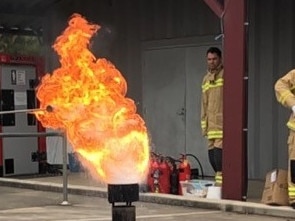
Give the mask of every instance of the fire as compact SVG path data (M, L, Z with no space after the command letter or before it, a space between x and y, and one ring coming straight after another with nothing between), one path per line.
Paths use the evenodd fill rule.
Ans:
M42 79L40 84L37 89L37 97L40 102L40 108L44 109L49 105L53 107L53 112L39 112L35 114L44 127L62 130L66 133L68 139L76 152L80 153L85 164L100 180L110 184L139 183L144 181L148 167L149 155L149 140L144 120L136 113L136 107L134 101L126 97L127 87L127 83L118 69L109 61L105 59L97 59L88 49L91 37L99 30L100 26L95 24L91 24L79 14L74 14L70 19L67 27L62 34L57 38L53 47L60 57L60 64L62 65L51 74L46 74Z

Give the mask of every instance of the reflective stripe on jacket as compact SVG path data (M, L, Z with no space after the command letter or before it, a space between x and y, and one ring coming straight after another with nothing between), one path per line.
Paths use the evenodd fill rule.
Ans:
M295 105L295 95L294 97L295 91L295 69L293 69L281 78L276 81L275 86L275 94L278 101L280 103L284 106L290 109ZM287 123L287 127L290 129L295 131L295 117L293 113L292 113Z
M295 188L293 187L288 187L288 196L291 198L295 198Z
M208 71L203 80L202 87L202 92L201 113L201 127L203 136L207 136L208 140L209 139L223 138L223 84L223 66L220 66L217 71L213 73Z

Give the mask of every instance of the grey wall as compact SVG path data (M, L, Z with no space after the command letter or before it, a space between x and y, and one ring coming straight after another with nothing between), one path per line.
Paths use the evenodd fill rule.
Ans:
M220 27L218 19L205 3L201 0L160 0L140 0L141 33L141 38L143 41L164 39L180 38L215 34L220 31Z
M141 44L147 42L184 39L197 36L218 35L220 31L220 21L202 0L102 0L98 1L84 0L75 0L71 1L62 1L61 5L56 5L48 15L45 28L47 70L51 71L58 66L58 61L50 46L54 40L66 26L67 19L74 12L81 13L89 20L102 25L102 29L94 39L93 51L96 56L109 58L124 75L128 83L128 95L138 103L139 113L142 109ZM293 0L287 0L281 1L277 0L261 1L249 0L249 36L248 43L249 49L248 53L249 75L249 99L248 120L249 128L248 145L249 167L249 177L263 179L267 171L275 167L286 168L287 164L287 149L286 142L287 130L285 124L289 113L276 102L273 90L273 85L276 79L294 66L295 50L294 12L295 4Z
M275 99L273 88L275 81L289 70L294 67L295 39L294 18L295 3L291 0L280 1L276 0L267 1L266 5L264 1L256 1L252 0L250 3L249 18L250 22L249 37L249 141L248 145L249 155L249 172L251 176L255 178L263 178L266 172L276 167L287 168L287 129L285 125L289 116L290 112L279 105Z

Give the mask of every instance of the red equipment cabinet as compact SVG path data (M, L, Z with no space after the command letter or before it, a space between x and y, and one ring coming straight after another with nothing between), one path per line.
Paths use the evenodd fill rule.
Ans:
M0 71L1 107L1 111L8 110L28 109L35 108L39 106L36 100L34 90L37 83L40 80L44 73L44 59L40 57L30 56L17 56L5 54L0 54ZM30 138L18 138L20 139L0 137L0 176L7 176L33 172L37 169L37 173L43 170L45 162L43 161L36 162L32 162L32 151L29 146L34 138L34 153L36 151L46 157L46 137L37 137L31 138L30 143L25 143ZM29 132L45 132L45 130L38 121L36 122L33 115L29 116L26 114L9 114L5 115L1 115L0 131L3 135L10 132L24 133Z

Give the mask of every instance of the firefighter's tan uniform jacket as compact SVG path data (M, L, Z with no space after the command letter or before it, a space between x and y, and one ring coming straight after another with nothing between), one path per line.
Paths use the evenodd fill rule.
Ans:
M275 83L275 89L276 97L279 103L286 107L290 110L295 104L295 69L289 72ZM294 205L295 201L295 114L293 113L292 113L287 123L287 127L290 129L290 133L288 139L289 158L288 167L288 183L289 203Z
M204 76L202 84L202 91L201 114L201 124L202 132L203 136L206 136L208 140L213 139L223 139L223 76L224 70L221 64L216 71L212 72L208 71L206 75Z
M295 69L293 70L292 70L284 76L277 81L275 85L275 90L277 99L279 103L288 108L291 110L292 106L294 106L295 104L295 95L294 97L295 91ZM294 118L292 113L287 124L287 127L292 130L295 131L295 116Z

